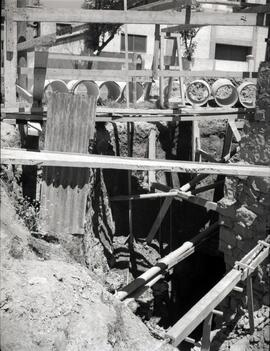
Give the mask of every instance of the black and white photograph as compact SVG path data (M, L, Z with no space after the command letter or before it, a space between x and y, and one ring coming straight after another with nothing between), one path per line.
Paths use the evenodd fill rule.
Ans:
M0 273L0 351L269 351L270 345L270 0L1 0L1 64Z

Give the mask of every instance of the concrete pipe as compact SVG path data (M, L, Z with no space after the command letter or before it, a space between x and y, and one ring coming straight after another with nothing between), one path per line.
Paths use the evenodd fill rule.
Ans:
M212 94L218 106L223 107L231 107L235 105L238 99L238 93L236 88L233 84L229 79L219 79L213 83L212 88Z
M94 96L97 98L99 97L99 90L98 86L94 81L88 80L72 80L67 83L67 86L70 92L74 94L79 94L83 95Z
M99 95L102 102L111 101L113 101L114 102L119 100L121 96L121 92L122 92L120 85L117 82L113 81L104 81L106 82L102 82L99 86Z
M43 101L46 105L47 104L49 99L53 92L69 93L68 88L65 82L61 80L45 80L45 82L43 92ZM32 90L33 92L33 87Z
M239 101L243 107L250 108L255 108L256 98L256 84L252 82L244 82L237 87L237 88L239 99Z
M187 100L191 105L202 106L207 103L210 97L211 91L209 84L206 81L202 80L194 80L194 81L187 85L186 92L186 98Z
M137 82L136 83L136 95L137 99L136 102L138 102L143 99L144 91L143 85L141 83ZM133 103L133 92L132 94L133 83L131 82L129 82L129 101ZM122 99L126 100L126 84L122 92Z

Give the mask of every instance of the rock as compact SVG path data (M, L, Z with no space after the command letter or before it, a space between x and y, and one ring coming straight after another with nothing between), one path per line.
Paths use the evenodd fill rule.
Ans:
M19 133L15 126L4 122L1 122L1 147L20 147L20 138Z
M238 341L230 347L230 351L248 351L250 350L249 345L249 341L245 336L245 338Z
M265 342L269 344L270 342L270 333L269 324L268 327L265 328L263 332L264 340Z

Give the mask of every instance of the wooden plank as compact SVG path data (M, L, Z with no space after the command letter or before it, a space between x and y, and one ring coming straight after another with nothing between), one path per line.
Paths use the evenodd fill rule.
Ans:
M180 5L185 3L185 1L181 0L160 0L158 1L157 1L143 5L136 7L136 10L143 11L147 10L154 11L162 11L166 10L177 9Z
M21 8L14 10L13 19L16 21L37 21L46 22L69 23L105 23L138 24L165 24L170 25L185 24L185 13L181 12L138 11L134 10L122 11L124 10L86 10L82 9L54 8ZM235 26L255 26L257 23L257 14L241 13L214 13L192 12L190 24L199 25Z
M160 68L159 66L160 70L156 73L162 73L164 69L164 62L165 46L164 37L165 37L164 33L160 33ZM164 77L163 75L159 75L159 103L161 108L164 108Z
M54 53L50 52L49 54L49 58L57 59L62 60L68 60L81 61L100 62L108 62L121 63L125 63L127 59L123 58L113 57L93 56L89 56L81 55L70 54ZM130 63L133 61L130 59L128 59L128 63Z
M238 130L235 122L234 121L230 121L228 122L234 136L237 142L240 142L241 140L241 136Z
M202 340L201 351L210 351L210 347L211 341L210 337L211 331L212 322L213 316L213 312L210 312L210 313L206 318L204 321L203 326L203 331Z
M222 114L222 115L229 114L227 115L238 113L243 115L248 113L248 111L242 108L225 108L219 107L215 108L211 107L198 107L194 108L188 107L183 107L175 109L151 109L129 108L131 109L119 108L97 107L97 114L120 114L129 115L133 114L135 115L152 114L173 115L171 114L178 115L197 115Z
M12 22L12 14L17 4L16 0L5 1L5 9L6 19L4 23L4 33L5 37L4 44L4 69L5 67L4 81L5 107L14 106L16 103L16 89L17 67L17 23Z
M211 184L197 188L191 191L192 194L195 195L199 193L207 191L215 188L221 184L224 183L224 180L221 180L221 181L213 183L214 184Z
M174 78L170 77L168 83L167 88L167 92L165 98L165 102L167 106L169 103L170 96L171 94L173 79ZM176 39L174 39L173 44L172 54L171 61L171 65L174 66L176 65L176 56L177 46Z
M50 34L35 38L19 43L18 42L17 49L19 51L30 51L36 49L34 48L43 47L48 47L53 46L56 41L56 35L57 34L54 33Z
M167 333L168 336L172 341L173 346L177 346L199 325L212 311L230 292L237 284L241 279L241 273L239 270L233 269L217 284L194 306L172 327L171 327Z
M155 35L154 46L152 64L152 68L153 74L152 78L155 79L157 79L158 61L159 56L159 52L160 40L159 41L160 35L160 25L156 24L155 26L155 30L154 37ZM144 98L145 100L149 100L152 86L152 79L147 85L146 89L145 90Z
M184 161L158 160L139 159L135 158L98 155L89 155L66 153L33 152L16 149L1 149L1 160L3 164L18 164L35 165L50 166L71 167L94 168L116 169L137 170L161 170L170 172L214 174L224 174L234 176L244 176L269 177L270 173L270 166L239 164L224 164Z
M46 74L48 59L48 51L42 51L44 50L40 51L35 51L34 54L34 70L33 91L33 108L38 107L42 107L42 102L44 87L45 82Z
M254 322L254 306L253 295L252 280L252 276L249 276L248 275L246 285L247 283L246 289L247 287L248 306L249 324L250 330L250 334L253 334L255 329Z
M265 239L267 245L262 246L260 242L249 252L244 256L240 262L236 262L235 268L233 269L222 279L202 298L168 331L167 335L171 339L174 346L178 346L214 309L236 286L240 280L246 279L249 274L251 274L249 266L254 270L257 266L267 258L269 253L269 247L267 243L269 243L269 236ZM242 269L244 264L246 268Z
M43 179L41 191L41 217L42 229L45 233L64 234L84 234L86 203L89 186L89 169L85 168L44 167L43 172ZM52 95L48 108L48 118L46 126L45 145L45 150L56 151L60 151L79 152L87 154L89 147L89 140L94 140L94 131L96 99L92 97L87 98L80 95L64 94L57 93ZM79 122L74 124L74 118Z
M48 68L47 73L47 79L67 79L71 80L76 79L83 79L87 80L96 79L100 80L105 79L126 80L128 75L130 81L132 77L142 78L152 80L153 70L129 70L128 72L120 70L100 70L78 69L68 69ZM257 72L226 71L209 70L207 71L189 71L169 70L159 70L156 72L158 77L207 77L230 78L234 77L237 78L248 78L253 82L257 76ZM21 67L20 70L21 74L26 74L30 75L33 74L33 68Z
M169 191L171 192L167 192L161 193L163 192L155 193L142 194L128 195L122 195L114 196L110 198L110 201L120 201L135 200L139 200L152 199L170 197L174 197L179 193L176 191Z
M173 200L173 198L171 197L166 197L155 220L148 235L146 239L147 244L150 244L154 238L157 232L160 227L163 220Z
M200 153L198 151L200 148L200 131L198 121L193 121L192 124L192 160L195 161L201 161Z
M183 105L185 105L185 100L184 87L184 83L183 78L181 75L184 71L183 72L182 57L182 52L180 39L180 35L177 35L175 41L176 39L177 50L179 66L179 80L180 86L181 100Z
M32 104L31 111L38 108L39 112L38 114L42 114L42 99L47 66L48 56L48 52L44 51L34 52L34 74L33 89ZM22 167L22 183L23 193L24 197L28 198L32 202L36 200L37 176L37 166L28 166L26 165ZM19 129L21 138L22 147L23 147L29 150L34 150L39 148L39 137L40 131L35 129L28 122L27 125L21 125Z
M156 157L156 129L151 129L150 132L148 142L148 150L149 148L148 155L149 159L155 159ZM152 183L156 181L156 175L155 171L149 171L148 174L148 180L149 188L150 188Z
M230 120L234 121L237 117L237 115L216 115L202 116L198 115L192 116L181 116L175 115L177 116L155 115L132 115L128 116L122 115L116 116L96 116L96 122L124 122L122 123L131 122L139 122L137 123L144 122L152 123L159 122L166 122L179 121L184 122L195 121L218 120ZM21 112L23 113L5 113L1 115L1 120L11 121L12 119L16 119L18 123L25 121L39 121L46 120L47 118L45 113L41 116L34 113L30 114Z
M27 101L27 102L32 104L33 100L33 96L28 91L17 84L16 85L16 90L19 95L20 96Z
M239 1L234 1L228 0L230 1L224 0L197 0L198 3L203 4L209 4L220 5L224 5L230 7L239 7L241 6L241 2Z

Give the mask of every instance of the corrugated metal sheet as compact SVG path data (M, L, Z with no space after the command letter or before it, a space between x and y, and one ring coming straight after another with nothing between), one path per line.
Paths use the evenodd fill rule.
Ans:
M42 230L46 233L84 234L84 226L86 203L89 186L89 170L81 168L55 167L43 167L43 180L41 190L41 220ZM85 97L78 95L56 93L51 96L48 107L45 140L45 150L78 153L88 153L89 140L93 140L94 136L95 128L96 98L92 97Z

